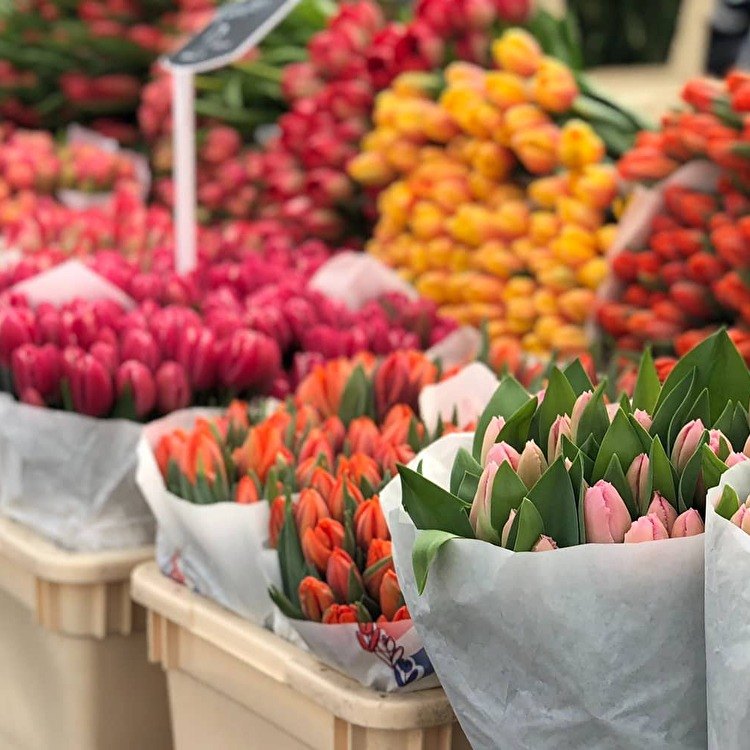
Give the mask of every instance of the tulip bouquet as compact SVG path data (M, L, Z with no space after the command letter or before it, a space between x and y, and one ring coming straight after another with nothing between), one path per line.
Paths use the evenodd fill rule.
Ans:
M554 58L546 57L536 40L525 31L512 28L499 37L492 46L495 70L455 62L445 69L445 88L435 102L429 77L406 74L376 98L375 128L362 142L363 151L349 165L350 173L367 187L382 189L378 200L379 220L367 250L402 272L424 296L439 302L444 313L468 325L486 321L491 339L517 338L527 350L545 356L554 349L568 353L584 350L588 342L584 326L608 267L604 254L614 237L610 208L616 193L616 171L604 162L607 147L593 126L575 115L588 116L573 72Z
M716 485L728 466L746 462L744 450L750 431L745 405L750 397L750 373L725 332L719 332L681 358L661 385L649 353L643 358L633 396L606 403L604 382L595 387L575 362L563 371L552 369L545 392L533 395L506 377L470 436L451 436L422 452L380 496L393 539L395 564L409 608L425 637L427 650L474 747L557 745L562 738L579 747L599 747L617 737L620 744L666 748L705 747L705 681L703 643L703 516L707 489ZM500 654L497 667L475 651L474 643L489 636Z
M734 72L724 81L696 80L686 84L682 97L692 110L666 114L659 133L641 133L633 150L624 155L619 164L620 175L627 180L651 184L663 179L650 191L635 196L620 225L633 224L636 228L618 246L611 263L618 290L599 306L598 319L602 327L622 349L639 349L649 342L682 353L721 325L736 326L737 343L747 336L750 297L744 275L750 261L750 129L750 76ZM749 357L743 340L743 356Z

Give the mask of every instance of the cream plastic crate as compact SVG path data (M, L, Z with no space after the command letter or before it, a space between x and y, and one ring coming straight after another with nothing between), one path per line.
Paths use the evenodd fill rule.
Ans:
M132 572L132 597L148 609L149 660L162 664L168 677L175 750L274 748L279 750L471 750L441 688L406 694L386 695L365 688L278 637L242 619L162 575L155 563L145 563Z
M64 552L24 526L0 518L0 746L5 750L166 750L171 744L168 704L164 676L159 668L146 664L142 654L146 644L144 610L129 600L129 575L135 565L153 556L153 548L88 554Z
M702 75L706 59L710 34L710 19L715 0L682 0L669 58L665 65L638 65L603 67L587 71L587 75L595 86L605 94L621 104L655 120L668 110L681 104L680 95L683 85L689 78ZM538 6L556 15L563 15L566 7L565 0L538 0Z

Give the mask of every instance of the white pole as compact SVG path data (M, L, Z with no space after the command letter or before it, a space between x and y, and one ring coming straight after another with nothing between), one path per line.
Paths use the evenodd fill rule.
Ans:
M192 70L173 66L172 70L173 90L173 137L175 188L174 193L174 213L176 246L175 267L178 274L186 274L194 270L197 264L196 231L196 159L194 97L194 76Z

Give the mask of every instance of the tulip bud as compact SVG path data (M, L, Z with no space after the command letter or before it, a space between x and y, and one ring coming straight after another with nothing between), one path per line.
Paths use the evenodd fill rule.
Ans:
M406 605L404 605L398 609L394 615L391 621L394 622L407 621L411 620L411 616Z
M548 465L543 453L534 440L528 440L520 456L516 470L518 475L529 490L532 486L533 487L547 469Z
M657 516L667 530L667 532L671 534L675 521L677 517L677 513L673 506L658 492L654 492L652 501L647 511L647 515L653 514Z
M518 511L515 509L511 509L509 516L506 522L503 527L501 535L501 544L503 547L507 547L510 534L512 527Z
M542 51L537 41L530 33L518 28L512 28L503 33L501 37L492 44L492 55L495 62L504 70L526 77L533 75L538 69L543 57Z
M743 453L734 452L729 454L729 455L725 461L726 465L730 468L741 462L748 460L748 456Z
M379 431L377 426L371 418L365 416L354 419L350 422L347 434L347 439L352 452L361 452L370 455L373 451L379 437Z
M82 354L71 366L69 372L70 390L74 408L79 413L94 417L104 417L113 407L114 396L112 378L101 363L89 354Z
M33 339L33 318L29 310L13 307L8 307L0 310L0 365L7 366L10 362L11 355L14 350L23 344L32 343Z
M344 538L344 527L336 520L329 518L321 518L314 528L307 528L301 538L301 543L304 556L308 564L317 568L320 573L325 573L331 553L335 549L342 546Z
M671 538L680 538L702 534L704 531L704 524L697 510L693 509L689 509L677 517L672 527L671 534Z
M645 508L645 504L648 500L650 460L648 456L644 453L637 456L633 461L628 469L626 476L627 481L636 506L639 509Z
M355 535L358 544L363 550L367 550L374 539L381 539L385 540L389 538L389 531L377 497L373 497L359 505L355 513L354 518Z
M578 88L574 77L569 68L562 63L552 58L544 58L541 63L532 81L532 91L535 101L545 110L557 114L567 112L578 94Z
M56 346L49 344L39 347L32 344L23 344L14 350L11 356L11 372L16 393L20 396L27 391L30 399L31 390L38 394L43 403L47 401L54 401L58 396L62 369L62 365L60 353Z
M388 540L380 539L375 538L367 549L366 569L369 569L381 560L392 557L392 542ZM378 595L382 579L386 571L394 568L392 559L386 562L373 573L366 575L364 579L367 590L370 595L376 599Z
M506 461L510 464L514 471L517 470L520 459L519 453L509 444L504 442L494 444L489 451L487 455L487 464L494 462L498 465Z
M333 593L327 584L311 576L307 576L301 580L298 590L298 594L302 611L306 618L311 621L322 622L324 613L334 604L335 600Z
M558 548L558 546L554 540L550 537L545 535L541 535L538 540L533 547L531 551L534 552L550 551Z
M620 403L612 403L606 405L606 409L608 418L611 424L620 409Z
M285 522L286 500L283 496L278 496L271 502L269 520L269 543L271 547L275 549L278 544L278 539Z
M749 436L743 447L743 451L742 451L746 456L750 457L750 438Z
M636 420L646 431L650 431L653 422L652 417L645 410L641 409L636 409L633 414L633 415Z
M355 605L349 604L339 604L333 603L324 612L322 619L322 624L334 624L359 623L359 611Z
M571 439L578 444L581 436L578 435L578 431L581 419L584 411L593 398L593 392L589 390L579 395L575 402L572 412L570 423L571 425Z
M156 386L150 370L141 361L129 360L122 363L116 373L115 381L118 400L131 397L136 418L143 419L153 410L156 403Z
M123 336L120 348L120 361L133 360L144 363L153 373L159 365L161 360L161 354L155 339L150 332L140 329L128 329Z
M317 491L310 488L306 488L301 492L298 500L293 509L295 519L299 536L303 539L306 529L314 529L320 519L330 517L330 513L326 504L322 497Z
M221 349L218 360L218 367L217 371L223 385L235 391L243 391L253 388L259 388L271 382L281 367L281 355L277 342L256 331L240 330L235 332Z
M207 390L214 386L216 377L217 361L216 343L214 335L208 328L190 327L181 332L176 359L182 366L188 375L192 388L197 391Z
M494 416L491 419L485 431L482 444L481 455L481 464L484 466L486 462L488 453L495 443L496 440L505 424L505 419L500 416Z
M551 465L562 453L562 438L565 437L572 439L571 419L566 413L565 415L559 415L555 420L550 430L548 441L548 461Z
M166 361L160 365L156 372L155 379L158 411L162 414L167 414L191 405L192 396L186 372L182 365L172 361Z
M626 505L616 488L611 483L601 480L593 486L587 489L584 498L584 519L587 543L621 543L631 524L630 515Z
M711 429L709 432L709 439L708 446L713 453L718 456L723 455L727 455L732 452L732 447L726 436L718 429Z
M250 476L246 475L241 477L235 488L234 501L239 504L250 504L259 502L259 496L257 486Z
M326 579L338 602L345 603L350 602L350 580L358 583L359 587L363 587L362 577L354 562L347 552L341 548L336 548L332 552L328 560L326 571Z
M383 577L380 587L379 594L379 600L382 613L388 621L391 621L396 613L404 604L403 596L400 587L396 574L394 570L388 570Z
M633 522L629 530L624 536L624 543L637 543L655 541L668 539L669 535L665 527L657 515L652 513L648 515L644 516Z
M731 517L730 521L747 533L750 534L750 499L744 503L746 504L741 505L736 513Z
M679 472L683 470L692 456L695 452L702 437L705 427L699 418L688 423L682 428L678 434L673 447L672 456L672 462Z
M469 519L477 538L487 542L497 542L497 533L491 524L491 505L494 482L499 466L496 462L490 461L485 467L480 478L475 496L470 510Z
M364 500L361 490L352 480L349 476L340 475L327 499L327 503L330 514L333 518L343 522L344 518L345 502L345 491L358 507Z

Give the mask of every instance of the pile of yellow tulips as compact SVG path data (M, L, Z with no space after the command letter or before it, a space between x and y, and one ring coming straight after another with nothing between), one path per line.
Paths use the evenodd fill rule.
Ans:
M587 122L566 117L578 93L574 76L564 64L543 54L535 39L525 31L512 28L495 41L492 50L497 69L489 70L459 61L444 70L445 85L436 101L431 90L432 77L417 73L402 74L376 101L373 130L363 139L361 153L349 163L350 175L367 188L378 189L378 222L367 250L397 270L423 294L439 303L443 312L466 324L486 324L492 340L510 336L534 353L573 352L587 347L585 323L593 308L595 291L609 271L604 255L614 236L614 225L606 223L616 192L615 168L604 164L605 145Z

